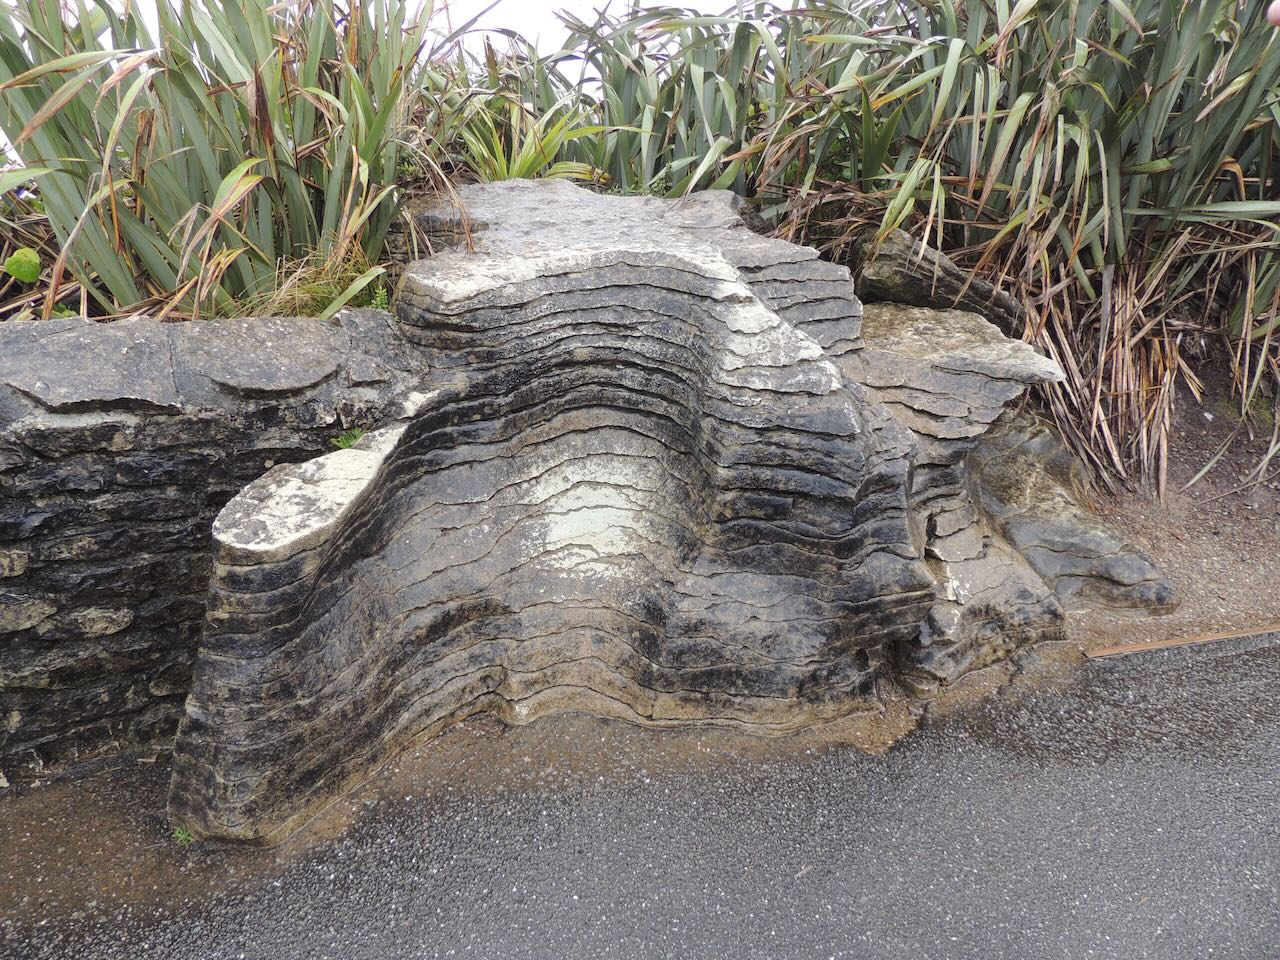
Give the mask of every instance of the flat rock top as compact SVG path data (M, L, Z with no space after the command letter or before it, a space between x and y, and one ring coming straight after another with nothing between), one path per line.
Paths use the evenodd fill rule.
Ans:
M521 180L463 186L458 192L468 217L472 249L446 250L411 267L410 272L433 280L433 293L448 301L465 300L492 289L521 284L538 278L616 264L626 267L680 269L682 264L695 264L701 276L732 282L739 279L738 271L818 259L817 250L754 234L741 219L741 201L729 191L707 191L676 200L647 196L602 194L561 180ZM444 202L420 215L419 222L429 233L442 234L461 245L461 217L457 207Z
M925 361L929 366L952 372L980 374L990 378L1011 380L1026 384L1061 381L1065 377L1057 362L1044 356L1027 343L1008 338L994 325L975 313L961 310L943 310L898 304L879 303L865 305L863 313L862 334L869 351L886 353L906 361Z
M341 329L313 320L271 317L238 319L186 325L175 338L176 353L196 372L236 392L292 392L312 386L336 372L347 349L346 337Z
M366 433L352 448L335 450L309 461L278 466L249 484L226 505L214 522L213 533L221 557L231 562L277 562L324 541L372 483L382 462L406 430L403 424Z
M148 319L134 318L105 324L79 318L44 321L19 321L0 324L0 381L55 411L90 404L124 403L164 409L180 407L181 400L174 378L170 340L165 326Z
M390 376L387 361L406 368L408 361L396 351L389 315L372 311L348 311L329 324L312 318L284 317L221 319L184 323L159 323L143 316L106 323L82 318L0 323L0 383L57 413L93 408L139 408L171 412L220 403L219 397L254 396L297 393L315 387L345 370L351 384L385 380Z
M509 181L468 185L458 191L471 220L473 252L495 256L532 256L540 258L569 251L594 252L617 250L681 252L711 240L720 232L746 229L738 212L738 201L729 191L708 191L677 200L645 196L601 194L562 180L513 180ZM446 223L457 220L457 210L443 205L427 213L427 222Z
M213 533L220 557L227 562L252 563L277 562L326 540L335 526L349 513L363 492L370 486L388 450L393 447L403 428L389 428L360 448L340 449L303 463L278 466L251 483L227 504L214 522Z

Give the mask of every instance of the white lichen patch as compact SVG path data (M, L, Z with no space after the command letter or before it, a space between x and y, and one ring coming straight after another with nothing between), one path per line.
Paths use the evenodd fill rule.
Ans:
M782 367L794 365L798 363L823 359L825 355L820 345L810 337L790 327L778 324L750 336L730 335L725 338L726 351L720 356L720 363L723 369L736 369L743 366L771 366Z
M734 302L723 305L716 311L716 315L728 328L732 333L746 335L758 335L769 329L781 326L778 317L751 294L746 285L739 280L729 286L735 295ZM731 299L726 295L722 299Z
M352 446L356 449L385 456L394 448L407 429L407 423L382 429L371 431L365 434Z
M664 468L656 460L613 454L590 455L567 460L562 459L563 455L552 450L530 456L533 476L522 488L518 501L529 506L544 504L580 484L612 485L626 488L628 499L650 495L665 483Z
M441 390L431 390L426 392L413 391L407 394L401 404L401 417L407 419L411 418L417 415L429 405L441 394Z

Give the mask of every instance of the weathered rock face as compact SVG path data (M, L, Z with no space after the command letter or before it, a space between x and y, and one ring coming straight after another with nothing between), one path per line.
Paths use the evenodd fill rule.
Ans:
M678 205L597 196L570 188L530 185L467 194L483 223L475 253L448 252L409 268L400 295L400 317L432 367L435 391L402 431L377 439L386 452L362 451L268 474L229 505L216 526L215 590L200 665L176 751L171 815L198 834L271 840L382 757L381 743L401 744L481 709L521 722L551 710L578 708L652 724L735 723L780 731L870 706L887 657L910 637L934 594L907 511L910 446L905 432L847 382L816 341L768 307L730 259L772 261L782 276L830 272L809 254L750 236L719 197ZM813 287L841 282L848 340L856 340L856 309L846 277ZM788 307L804 307L806 281L759 277L758 284L795 285ZM792 252L781 272L772 250Z
M857 279L856 292L864 301L912 305L946 310L955 308L978 313L1013 338L1022 336L1026 318L1024 310L1015 299L981 278L972 276L939 251L918 242L902 231L896 229L883 239L876 240L877 231L868 228L855 242L851 252L851 262Z
M521 723L553 710L581 709L650 724L729 723L778 732L873 706L881 678L927 689L1062 629L1063 607L1053 588L1004 535L992 495L976 503L970 463L996 464L979 452L993 424L1028 385L1061 376L1053 364L973 314L881 307L863 314L848 273L806 250L747 231L727 193L678 201L600 196L556 181L467 187L475 250L455 249L409 267L398 295L400 327L432 372L412 414L347 451L270 471L229 503L217 520L211 597L199 664L175 751L170 816L196 834L271 843L398 749L478 710ZM443 210L425 219L437 239L460 235L456 217Z
M911 491L912 512L924 529L925 557L936 583L935 602L916 635L898 650L903 682L922 694L970 670L999 660L1026 643L1060 636L1064 611L1050 589L1014 548L991 532L972 499L967 458L1009 403L1021 396L1028 385L1058 379L1057 366L1019 341L1010 340L975 313L876 303L865 308L864 325L865 349L844 359L847 376L865 384L869 394L912 431L916 443Z
M858 302L848 270L746 228L733 197L716 192L679 201L601 196L556 181L467 188L473 250L456 212L441 208L421 220L443 253L407 268L396 316L348 310L333 324L279 318L163 326L146 320L0 324L0 775L126 745L169 743L186 697L174 765L171 816L198 835L272 842L399 749L479 710L521 723L553 710L580 709L660 726L710 722L780 732L876 706L877 685L897 682L924 693L1031 641L1060 636L1066 608L1097 603L1160 611L1172 598L1157 570L1083 508L1071 459L1042 424L1007 413L1029 385L1057 378L1056 366L972 313ZM344 427L383 424L349 450L329 444Z
M348 312L337 325L278 319L167 325L139 319L106 324L77 320L0 324L0 767L11 773L96 753L118 744L171 744L204 619L210 567L210 524L226 500L274 464L308 459L331 447L328 440L346 425L374 423L395 413L411 382L408 370L421 360L397 348L398 339L387 314Z
M1029 414L1005 414L970 455L968 465L975 502L993 529L1019 552L1068 609L1103 607L1160 613L1172 610L1177 603L1171 586L1150 560L1085 507L1085 485L1081 466L1048 424Z

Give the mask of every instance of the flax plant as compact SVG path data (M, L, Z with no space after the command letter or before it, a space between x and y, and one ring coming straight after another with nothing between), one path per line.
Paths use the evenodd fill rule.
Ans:
M426 49L431 5L383 0L298 0L269 4L254 0L157 0L155 33L132 0L12 0L0 21L0 126L34 177L60 251L39 311L48 317L68 276L92 296L101 315L148 311L163 319L237 310L237 302L266 295L287 262L375 263L392 217L405 89ZM354 297L383 271L376 265L350 278L335 304Z
M1280 176L1280 34L1264 25L1265 0L811 0L800 6L744 1L719 17L670 6L563 18L570 34L562 49L544 53L510 31L505 51L487 41L480 52L429 32L430 9L391 0L290 0L276 4L160 0L160 28L153 38L132 6L111 0L5 0L15 12L0 24L0 123L28 167L4 173L5 218L31 232L33 212L11 187L34 177L60 256L46 271L45 316L63 290L95 298L103 314L150 308L164 316L192 316L268 302L273 288L301 289L284 276L291 264L347 264L338 303L370 288L406 158L447 190L445 179L568 176L611 190L679 195L708 187L730 188L753 200L782 236L816 244L839 260L858 242L902 228L1014 294L1027 307L1025 336L1061 362L1068 380L1041 397L1069 439L1100 474L1164 483L1173 403L1180 384L1199 389L1194 361L1221 342L1229 346L1242 413L1280 385Z

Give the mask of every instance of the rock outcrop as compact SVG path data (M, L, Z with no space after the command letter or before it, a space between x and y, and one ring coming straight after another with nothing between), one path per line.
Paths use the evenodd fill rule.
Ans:
M271 843L403 747L479 710L518 724L554 710L580 709L652 725L725 724L775 733L878 707L878 689L897 682L922 695L1025 644L1061 635L1066 610L1096 604L1163 611L1172 593L1149 561L1087 511L1077 467L1047 426L1011 411L1029 386L1058 378L1056 366L972 312L859 302L848 270L747 228L735 198L714 192L679 201L600 195L556 181L467 187L469 226L447 206L420 218L438 254L406 268L395 315L347 310L332 323L276 318L177 324L72 320L0 324L0 777L129 745L163 750L183 714L175 748L171 817L197 835ZM349 426L374 428L351 449L334 450L333 438Z
M1023 335L1026 318L1023 308L1014 298L985 280L962 269L943 253L917 241L903 231L897 229L878 241L876 229L868 229L855 239L850 252L851 265L856 278L856 292L866 303L883 302L941 309L959 309L976 313L993 323L1010 337L1019 338Z
M756 295L752 285L821 325L826 301L841 304L850 342L857 338L856 300L811 253L752 237L718 196L680 204L599 196L557 184L470 190L466 197L482 223L474 253L446 252L409 268L398 298L406 336L421 345L435 389L402 431L376 438L381 446L270 473L230 504L216 526L214 591L199 667L175 754L171 815L194 833L270 841L384 757L387 744L403 744L482 709L519 723L551 710L577 708L652 724L733 723L781 731L871 706L887 657L910 637L934 595L908 513L908 434L846 380L818 342ZM733 261L750 263L748 280Z
M374 424L395 415L421 378L420 358L405 349L388 314L351 310L331 325L308 319L221 320L189 324L159 324L143 318L103 324L81 319L0 323L0 773L30 772L126 746L168 750L187 693L209 589L211 522L228 499L273 465L310 459L332 448L331 439L345 427Z
M467 187L474 250L452 249L409 267L397 295L400 331L432 373L408 415L348 450L268 472L229 503L214 525L215 554L207 622L195 679L175 748L171 817L194 834L271 843L399 749L479 710L521 723L553 710L580 709L658 726L710 722L779 732L876 706L876 684L897 679L923 691L1061 630L1068 574L1044 577L1009 537L1016 521L975 495L970 465L1005 409L1031 385L1061 377L1054 364L973 314L881 306L864 314L848 273L808 250L751 233L728 194L709 193L678 201L598 195L557 181ZM460 235L458 216L445 208L424 219L439 242Z

